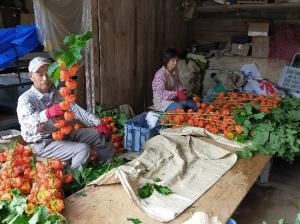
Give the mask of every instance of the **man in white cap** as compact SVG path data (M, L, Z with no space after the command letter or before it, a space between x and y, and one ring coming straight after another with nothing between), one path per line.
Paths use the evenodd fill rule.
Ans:
M52 88L52 83L47 73L50 62L46 59L41 57L36 57L30 61L28 69L29 71L29 77L33 83L31 88L19 97L17 109L18 118L21 128L21 132L22 136L26 142L34 144L33 151L39 157L47 159L59 159L65 162L71 162L71 169L76 169L87 162L90 154L90 147L95 146L98 157L101 161L105 161L111 158L116 153L110 140L110 131L106 125L101 123L99 119L93 114L88 112L76 104L72 104L70 109L74 114L74 119L78 120L85 124L88 128L84 128L74 131L61 141L53 141L51 133L56 130L53 124L53 119L64 114L58 104L63 100L57 90Z

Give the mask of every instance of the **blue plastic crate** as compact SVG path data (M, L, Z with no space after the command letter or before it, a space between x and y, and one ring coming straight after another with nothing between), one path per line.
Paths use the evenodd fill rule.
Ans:
M125 122L125 149L129 151L132 151L139 152L143 151L143 144L148 140L158 134L158 132L160 128L159 126L152 129L150 129L145 118L146 118L147 113L145 112Z

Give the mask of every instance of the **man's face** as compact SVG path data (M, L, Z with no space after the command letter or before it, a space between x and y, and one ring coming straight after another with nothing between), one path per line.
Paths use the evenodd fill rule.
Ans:
M30 73L29 76L29 77L33 83L33 84L39 91L43 93L48 92L51 86L51 82L49 78L47 73L49 65L45 64L46 65L43 65L35 72Z

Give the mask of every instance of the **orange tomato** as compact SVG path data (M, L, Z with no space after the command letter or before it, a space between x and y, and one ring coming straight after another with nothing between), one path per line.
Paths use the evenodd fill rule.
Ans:
M56 131L52 133L52 138L56 141L61 141L62 140L64 136L61 132L62 131Z
M29 182L27 181L25 181L21 187L21 189L20 189L23 194L29 194L31 190L31 186Z
M74 80L67 80L65 83L66 87L69 89L76 89L77 85L77 82Z
M65 100L71 104L75 102L76 98L77 97L73 94L72 94L65 96Z
M207 104L205 103L201 103L201 108L203 108L203 109L207 107Z
M233 98L237 98L238 97L238 93L234 92L233 92L229 95Z
M71 94L71 90L66 87L61 87L59 90L60 95L64 97L70 94Z
M70 79L70 75L68 71L66 70L61 70L60 73L60 81L66 81Z
M60 213L63 209L64 207L64 201L61 199L55 199L51 201L50 204L50 208L54 211L56 211Z
M226 93L222 91L222 93L221 91L218 95L218 97L225 97L226 95Z
M223 132L225 137L232 140L233 138L234 140L234 136L233 132L226 130Z
M59 103L59 107L63 110L65 111L69 110L70 106L70 103L66 101L63 101Z
M82 125L78 123L75 123L74 128L74 130L78 130L82 128Z
M66 123L64 119L58 119L54 122L54 126L59 129L66 125Z
M268 107L262 107L261 106L260 111L264 113L268 113L270 111Z
M73 120L74 116L74 113L71 111L66 111L64 114L64 119L67 121L69 121Z
M239 125L236 125L235 127L235 131L239 134L241 134L243 131L243 127Z
M68 71L70 75L71 76L75 76L79 69L79 66L80 65L76 64L74 65L68 69Z
M71 183L73 180L73 176L69 174L66 174L64 177L64 183L67 184Z
M73 126L67 125L66 125L62 127L61 128L60 130L62 134L67 135L71 133L73 128L71 127Z
M187 123L188 123L189 126L195 126L195 123L193 119L189 119Z

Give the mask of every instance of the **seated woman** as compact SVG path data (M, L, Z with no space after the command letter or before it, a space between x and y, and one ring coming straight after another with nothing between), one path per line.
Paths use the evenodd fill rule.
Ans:
M187 109L192 108L195 112L198 109L194 101L190 99L188 99L182 86L179 79L178 74L176 74L175 70L177 63L178 58L177 55L177 51L174 49L166 49L163 59L163 66L156 73L154 79L152 83L153 97L153 101L155 109L163 112L168 111L166 112L172 111L176 109Z

